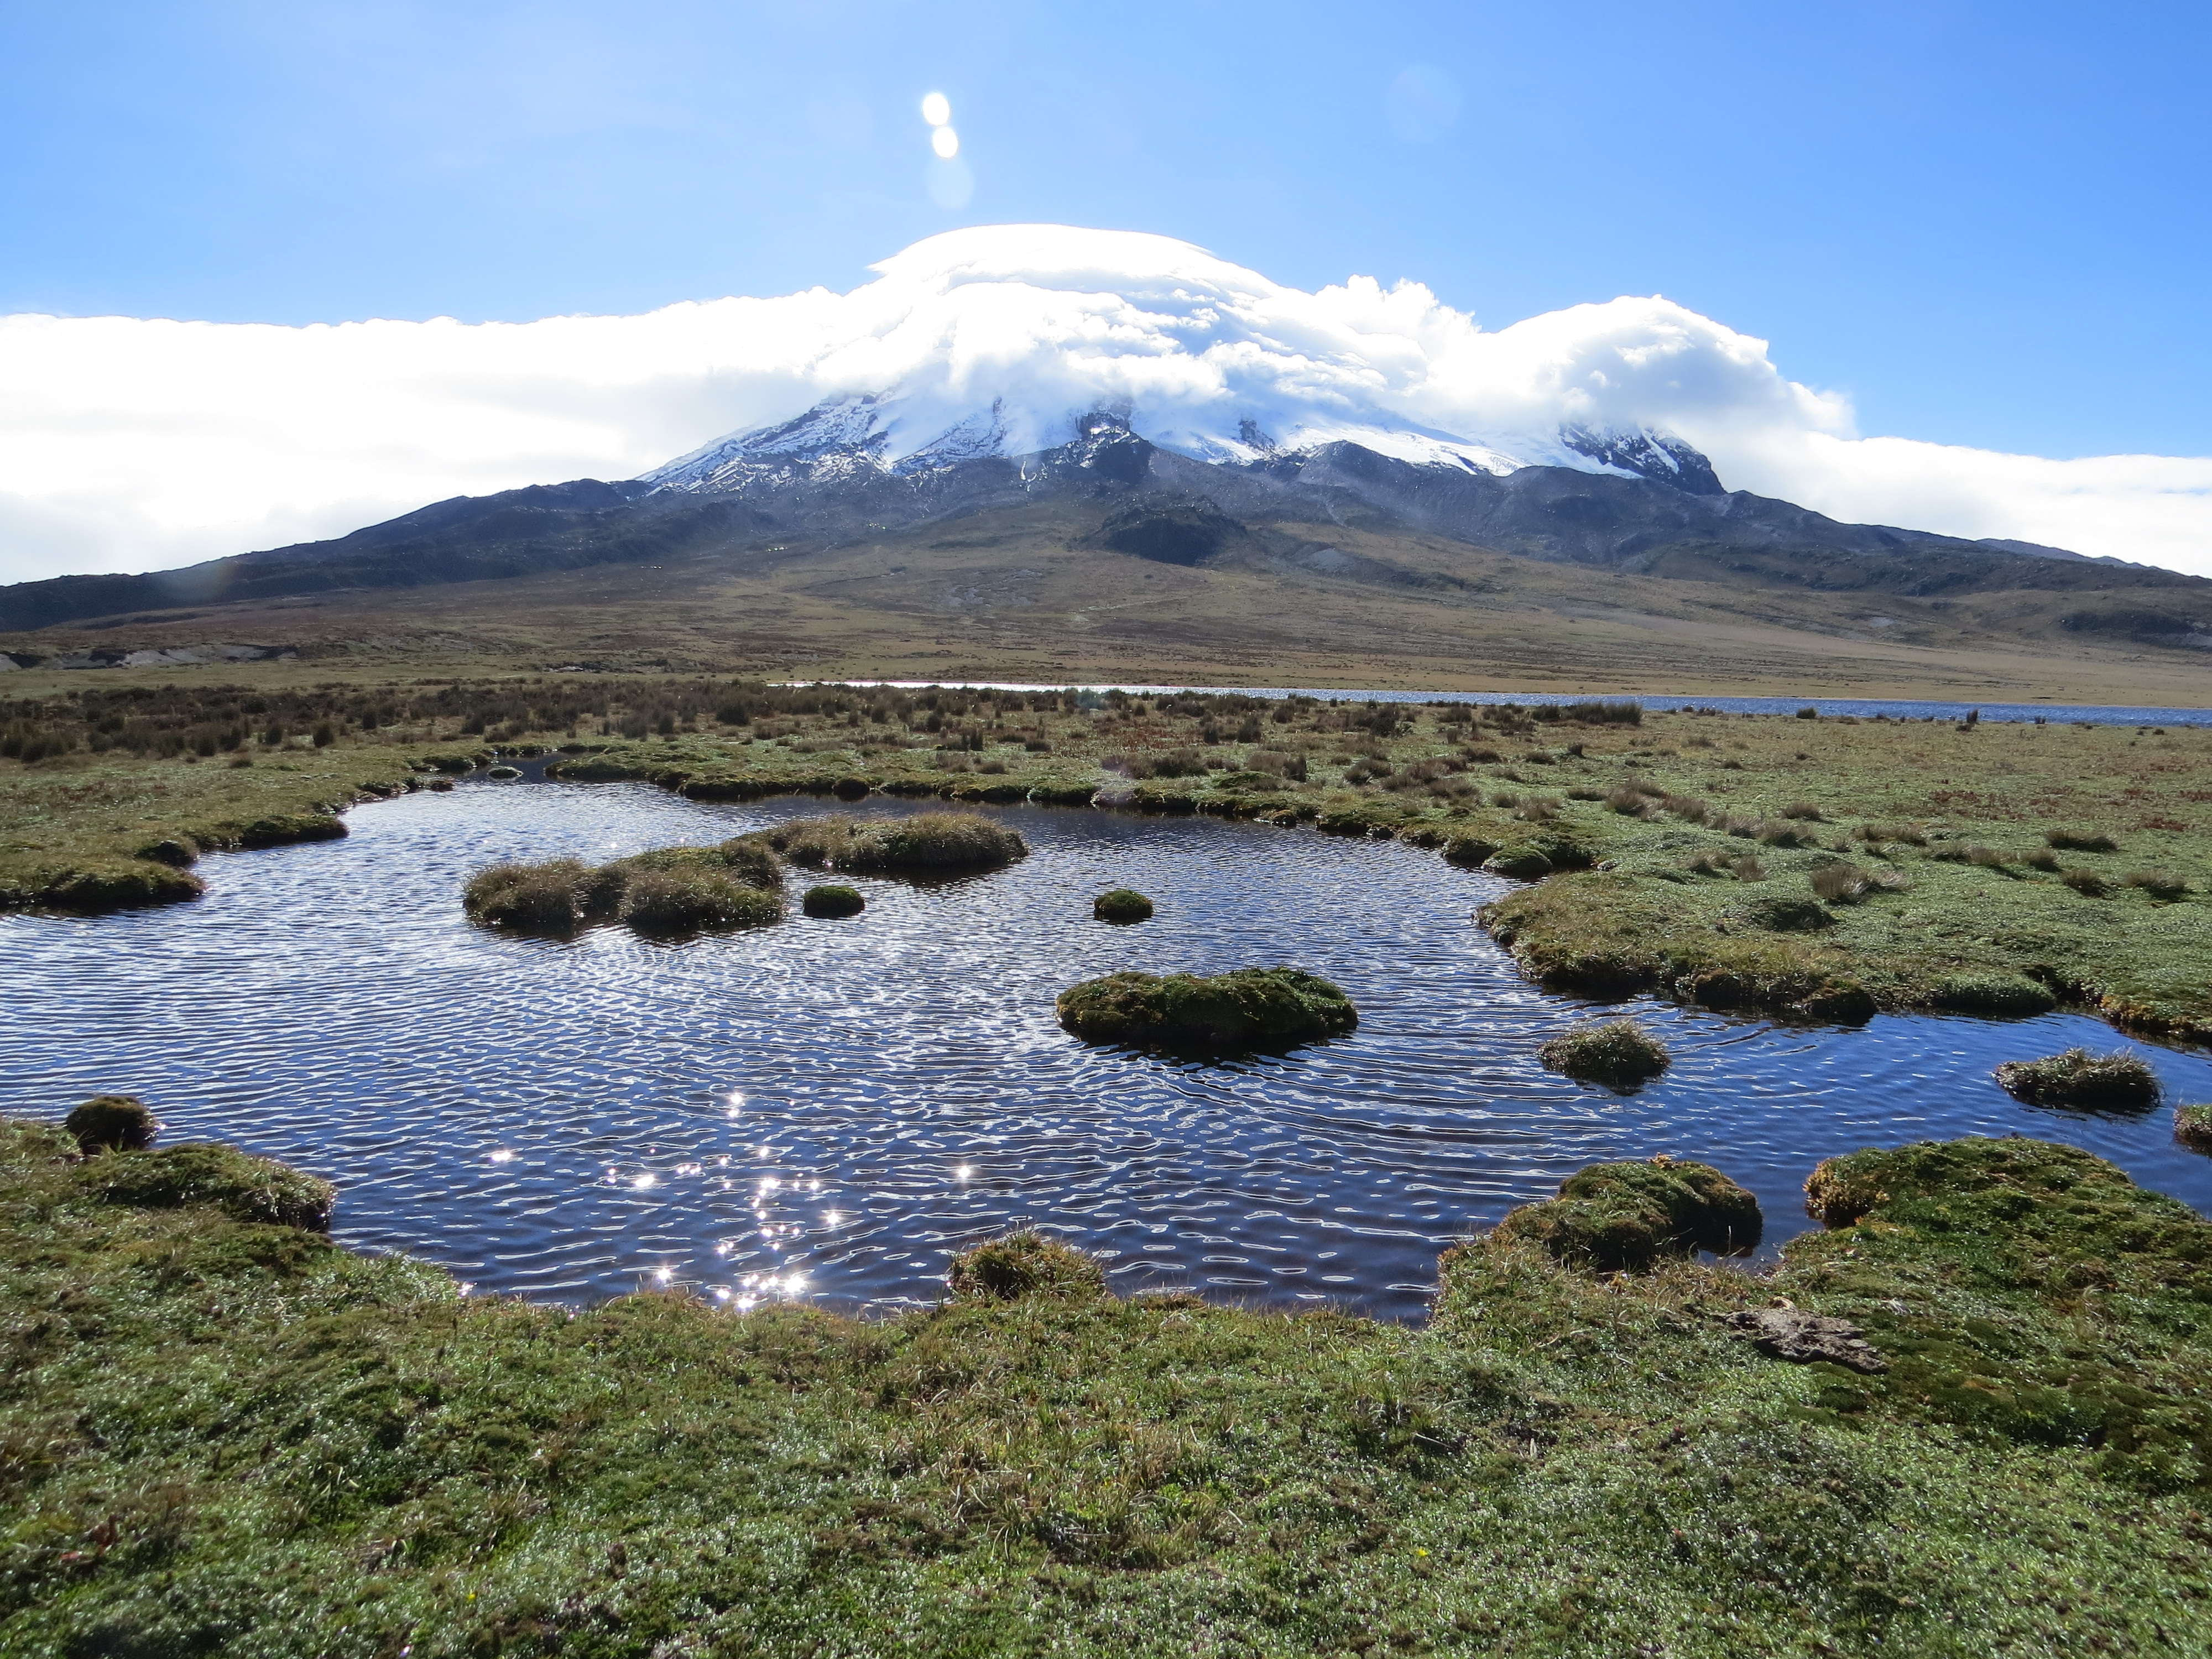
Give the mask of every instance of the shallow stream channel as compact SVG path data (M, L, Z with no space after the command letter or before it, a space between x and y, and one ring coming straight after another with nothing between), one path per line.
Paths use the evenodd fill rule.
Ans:
M2100 1119L2015 1103L1990 1079L1996 1061L2124 1041L2096 1019L1882 1017L1859 1029L1792 1027L1641 1000L1626 1006L1673 1049L1672 1070L1631 1096L1570 1082L1540 1068L1537 1047L1595 1010L1525 983L1471 914L1507 885L1408 846L1246 823L1049 808L1000 809L1035 851L1007 871L938 884L857 878L867 910L836 921L793 915L772 927L665 945L607 927L565 942L491 935L464 920L459 890L471 872L498 860L609 859L657 846L707 842L828 808L816 800L700 805L645 786L476 781L354 810L346 841L206 858L200 902L103 918L0 917L8 1009L0 1024L0 1110L53 1118L98 1091L140 1093L164 1121L163 1143L218 1138L337 1182L337 1237L359 1249L410 1251L486 1291L574 1303L670 1285L737 1306L793 1296L848 1312L936 1302L951 1252L1029 1224L1103 1255L1119 1291L1191 1287L1212 1298L1288 1309L1330 1304L1390 1319L1421 1316L1441 1249L1595 1160L1666 1153L1711 1161L1756 1192L1767 1217L1764 1255L1805 1227L1800 1187L1819 1159L1870 1144L2013 1132L2084 1146L2154 1188L2212 1211L2212 1162L2172 1144L2170 1110ZM1124 968L1205 972L1284 963L1341 984L1361 1011L1356 1035L1282 1055L1197 1064L1085 1046L1056 1026L1054 997L1075 981ZM2178 1103L2212 1099L2212 1058L2138 1042ZM1092 896L1126 884L1155 899L1155 920L1120 928L1091 920Z

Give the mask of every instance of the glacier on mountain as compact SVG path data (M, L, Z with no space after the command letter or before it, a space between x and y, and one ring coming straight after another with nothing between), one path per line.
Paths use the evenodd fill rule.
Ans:
M1240 465L1347 441L1402 462L1503 476L1532 465L1641 477L1698 493L1723 493L1710 461L1680 435L1638 415L1639 377L1692 349L1679 320L1644 319L1610 359L1577 366L1513 329L1487 334L1414 283L1387 289L1365 277L1312 294L1281 286L1170 237L1048 226L1001 226L953 232L925 240L876 267L879 279L847 295L844 338L823 338L801 384L831 394L793 415L732 433L642 476L656 489L720 492L781 477L831 478L866 471L907 477L975 458L1035 455L1070 441L1083 417L1107 412L1157 446L1200 460Z

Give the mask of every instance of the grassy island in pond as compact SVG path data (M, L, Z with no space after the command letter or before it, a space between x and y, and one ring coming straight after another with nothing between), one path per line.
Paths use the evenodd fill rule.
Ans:
M1969 1140L1857 1152L1820 1167L1809 1195L1832 1229L1791 1241L1771 1275L1700 1265L1677 1254L1679 1196L1601 1170L1566 1202L1618 1209L1668 1239L1643 1272L1590 1272L1518 1223L1446 1253L1426 1328L1107 1294L1097 1262L1034 1234L968 1251L945 1304L866 1323L790 1305L734 1315L678 1293L634 1295L584 1310L465 1296L442 1273L401 1258L358 1256L254 1205L289 1173L231 1152L228 1169L136 1176L175 1153L82 1153L58 1126L0 1121L0 1650L12 1656L252 1654L258 1659L877 1656L1851 1656L2203 1652L2211 1648L2212 1225L2085 1153L2029 1139ZM1839 1331L1837 1364L1775 1334L1782 1314ZM1703 1205L1697 1165L1659 1171Z
M1156 908L1147 896L1133 890L1124 888L1111 890L1100 895L1092 901L1094 919L1115 925L1132 925L1151 920Z
M796 865L858 874L929 876L968 874L1001 868L1027 855L1029 848L1019 833L980 813L938 811L894 818L870 818L845 816L787 821L760 832L759 839Z
M1586 1024L1540 1045L1539 1058L1547 1067L1580 1081L1595 1082L1618 1089L1628 1089L1665 1073L1671 1060L1664 1043L1634 1020L1622 1019Z
M738 838L714 846L657 849L594 867L573 860L496 865L474 876L465 887L464 905L471 919L486 927L559 937L599 922L621 921L641 934L678 935L772 923L783 915L782 867L774 853L750 838Z
M1139 971L1124 971L1079 984L1061 994L1055 1005L1060 1024L1085 1041L1147 1048L1196 1051L1280 1048L1346 1034L1358 1027L1357 1009L1337 987L1319 976L1289 968L1241 969L1207 977L1185 974L1158 975Z

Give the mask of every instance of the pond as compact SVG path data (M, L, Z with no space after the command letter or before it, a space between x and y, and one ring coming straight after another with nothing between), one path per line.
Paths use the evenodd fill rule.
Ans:
M2019 1022L1885 1016L1858 1030L1791 1027L1643 1000L1631 1006L1674 1049L1673 1070L1632 1097L1574 1084L1540 1069L1536 1048L1591 1010L1524 983L1470 915L1506 884L1407 846L1253 824L1050 808L1004 808L1036 851L1008 871L935 884L861 880L866 913L668 945L604 928L568 943L487 935L463 920L458 893L471 871L503 858L614 857L658 845L707 842L825 809L817 801L695 804L642 785L471 781L356 810L346 841L205 859L201 902L106 918L4 917L9 1016L0 1031L0 1110L53 1117L98 1091L141 1093L166 1122L165 1141L221 1138L337 1182L336 1237L355 1248L415 1253L484 1291L574 1303L669 1284L736 1305L797 1295L847 1311L934 1302L950 1253L1029 1223L1104 1255L1118 1290L1182 1287L1260 1306L1340 1305L1390 1319L1421 1316L1440 1249L1591 1161L1662 1152L1711 1161L1758 1193L1772 1248L1807 1225L1799 1188L1818 1159L1863 1146L1975 1133L2071 1140L2202 1209L2212 1207L2212 1164L2172 1144L2169 1112L2099 1120L2021 1106L1989 1079L1997 1060L2120 1042L2101 1022L2064 1014ZM1356 1035L1284 1055L1202 1065L1085 1047L1057 1028L1053 998L1076 981L1124 968L1205 971L1281 962L1335 979L1362 1011ZM2178 1100L2212 1100L2212 1059L2142 1044ZM1153 896L1155 921L1118 929L1090 918L1095 893L1124 884Z

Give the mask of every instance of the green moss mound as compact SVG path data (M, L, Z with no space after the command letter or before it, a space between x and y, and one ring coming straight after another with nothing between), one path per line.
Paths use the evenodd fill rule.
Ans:
M1275 1049L1347 1034L1358 1027L1357 1010L1340 988L1323 978L1286 967L1240 969L1209 977L1124 971L1079 984L1061 994L1055 1005L1060 1024L1085 1041L1170 1050L1214 1051Z
M2176 1110L2174 1121L2174 1137L2177 1141L2194 1151L2212 1154L2212 1103L2184 1105Z
M1643 1272L1662 1260L1708 1249L1723 1255L1755 1248L1765 1224L1754 1197L1708 1164L1687 1164L1656 1156L1646 1164L1595 1164L1559 1182L1559 1197L1519 1206L1497 1225L1499 1237L1538 1243L1556 1260L1597 1272Z
M859 914L866 907L864 896L853 887L837 884L822 884L809 888L802 896L802 911L806 916L820 919L846 918Z
M2138 1054L2124 1050L2102 1056L2076 1047L2053 1056L2000 1064L1993 1073L2000 1085L2016 1098L2033 1105L2094 1111L2142 1111L2156 1107L2163 1091L2154 1069Z
M1763 1231L1763 1218L1756 1197L1717 1170L1702 1163L1676 1161L1662 1156L1647 1163L1626 1162L1593 1164L1563 1182L1557 1199L1521 1206L1508 1214L1495 1231L1500 1237L1537 1243L1559 1261L1600 1272L1645 1271L1667 1257L1682 1257L1701 1249L1727 1254L1754 1249Z
M76 1173L79 1188L105 1202L149 1209L208 1206L240 1221L325 1231L329 1224L337 1190L328 1182L222 1144L195 1143L158 1151L125 1151L88 1160Z
M1539 1048L1539 1058L1545 1066L1577 1080L1598 1083L1617 1088L1629 1088L1664 1073L1671 1060L1664 1042L1632 1019L1620 1019L1588 1024L1546 1042Z
M2057 999L2047 988L2024 977L1989 974L1953 975L1938 981L1930 1001L1939 1009L2000 1018L2027 1018L2050 1012L2057 1006Z
M937 811L896 818L866 818L842 816L790 821L760 833L759 840L798 865L854 873L923 876L972 873L1001 868L1027 855L1028 844L1018 832L979 812Z
M1025 1230L970 1249L954 1258L947 1279L954 1298L971 1302L1011 1302L1033 1297L1083 1299L1106 1296L1105 1270L1097 1258L1032 1230Z
M1527 843L1517 843L1498 848L1481 861L1480 867L1484 873L1528 882L1538 881L1552 873L1554 866L1552 860L1540 848Z
M1131 889L1112 889L1094 899L1093 914L1097 920L1116 925L1140 923L1152 918L1155 913L1154 904L1147 896Z
M137 1097L124 1095L100 1095L74 1108L64 1121L64 1127L86 1154L101 1151L135 1151L149 1146L159 1126L150 1109Z
M189 901L197 898L205 889L201 878L190 872L151 860L110 860L69 872L23 890L0 889L0 907L11 908L26 905L87 915Z
M481 872L464 889L464 907L471 920L486 928L562 938L596 922L619 920L643 935L673 936L769 924L782 917L782 866L773 851L748 836L714 845L656 849L594 867L574 860L503 864Z

